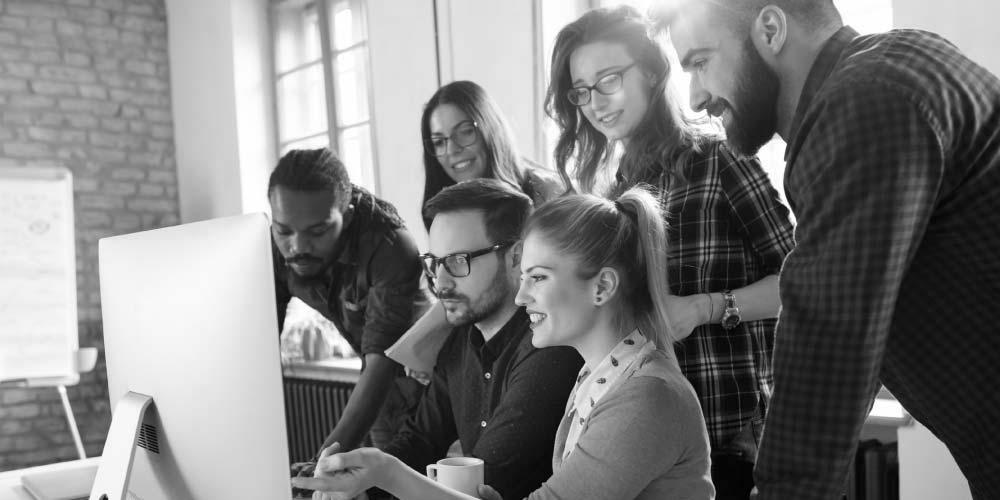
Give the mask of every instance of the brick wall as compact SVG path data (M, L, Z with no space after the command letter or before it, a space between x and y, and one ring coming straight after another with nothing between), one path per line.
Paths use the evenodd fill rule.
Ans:
M74 174L79 325L80 345L103 348L96 244L101 237L177 224L179 220L169 84L165 0L0 0L0 165L58 165L68 167ZM0 471L75 458L76 453L57 392L54 388L0 389ZM88 455L100 455L111 419L102 351L96 371L83 375L80 385L67 388Z

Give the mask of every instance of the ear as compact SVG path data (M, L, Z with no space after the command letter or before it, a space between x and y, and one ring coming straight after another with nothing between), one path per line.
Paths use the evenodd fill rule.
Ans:
M619 293L621 283L619 274L617 270L611 267L603 267L594 278L594 295L593 302L595 306L600 306L609 302Z
M788 17L782 9L773 5L766 5L758 14L750 28L750 37L755 47L764 59L769 62L778 56L783 48L788 36Z
M520 274L520 263L523 247L523 241L519 241L510 246L506 252L507 254L508 264L514 273Z
M355 207L353 203L347 206L342 213L342 228L346 228L350 226L355 211Z

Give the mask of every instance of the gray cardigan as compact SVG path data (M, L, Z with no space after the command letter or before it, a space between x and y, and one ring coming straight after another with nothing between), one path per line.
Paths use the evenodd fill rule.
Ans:
M566 461L562 460L569 424L569 419L564 417L557 432L553 460L553 474L539 489L528 496L530 500L558 500L592 499L623 500L634 499L709 500L714 497L714 488L711 481L708 437L701 409L694 390L682 374L673 353L656 350L649 354L616 383L596 405L582 430L576 447Z

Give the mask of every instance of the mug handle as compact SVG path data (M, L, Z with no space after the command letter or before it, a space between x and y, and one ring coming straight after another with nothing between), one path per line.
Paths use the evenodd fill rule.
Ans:
M428 464L426 472L427 477L431 479L432 481L437 482L437 478L438 466L437 464Z

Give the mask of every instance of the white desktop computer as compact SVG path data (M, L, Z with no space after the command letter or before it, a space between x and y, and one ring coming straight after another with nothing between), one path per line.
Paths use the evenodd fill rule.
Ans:
M262 213L206 221L102 239L99 244L100 278L109 392L114 417L90 499L141 500L288 499L291 494L269 225Z

